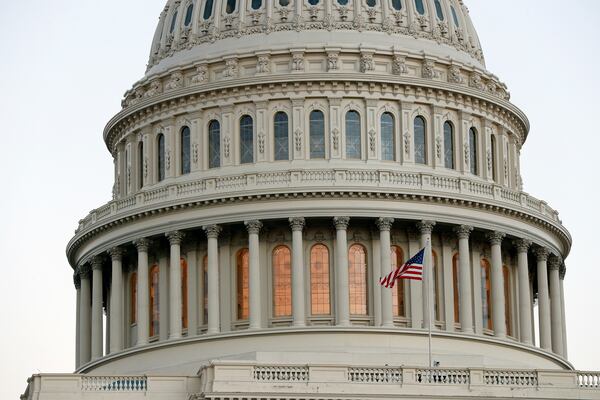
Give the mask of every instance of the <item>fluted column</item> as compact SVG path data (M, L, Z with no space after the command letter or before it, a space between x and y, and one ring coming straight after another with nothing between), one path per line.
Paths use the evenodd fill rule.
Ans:
M394 218L379 218L376 223L380 233L381 276L386 276L392 271L391 258L391 242L390 231L394 221ZM383 288L381 294L382 326L387 327L394 327L393 310L392 289ZM395 285L404 284L400 281L395 283Z
M423 328L429 328L430 324L433 329L435 325L435 300L434 285L435 273L433 263L433 259L431 243L431 236L433 229L436 224L434 221L422 221L416 224L421 236L421 247L425 248L425 253L423 275L424 290L423 293Z
M169 339L179 339L182 335L182 302L181 269L181 244L185 235L183 232L177 231L166 233L170 246L170 257L169 280Z
M208 239L207 248L207 261L208 265L207 278L207 285L208 293L207 297L208 305L208 313L207 334L214 334L219 333L221 329L219 299L219 262L218 237L222 230L220 226L216 225L211 225L203 227Z
M305 225L305 220L303 217L289 218L289 220L292 231L292 303L293 325L299 327L305 326L306 324L304 285L303 232Z
M538 299L539 325L540 348L550 351L552 347L550 309L548 289L547 264L549 253L548 249L543 247L536 248L537 264Z
M81 347L80 342L81 334L80 336L81 304L81 278L76 268L73 275L74 285L76 289L76 312L75 335L76 339L75 360L75 367L77 368L81 365L80 356L80 349Z
M517 249L518 255L519 299L519 314L520 338L521 342L530 345L533 343L532 336L531 303L530 283L528 261L528 251L531 245L531 241L524 239L520 239L514 242Z
M90 362L91 358L91 310L90 306L91 302L90 277L91 270L89 265L84 265L80 267L80 284L81 282L80 304L80 365Z
M502 338L506 337L507 330L506 325L506 317L503 266L501 247L502 241L506 235L501 232L496 231L488 234L486 238L490 241L492 261L491 270L492 298L492 316L494 328L494 333L496 337Z
M552 256L549 260L548 264L549 268L549 274L550 294L551 298L550 302L551 308L551 333L552 349L554 353L561 355L563 354L563 338L562 336L563 332L561 296L560 285L559 272L561 261L558 257Z
M461 331L465 333L473 333L473 305L472 286L471 271L469 237L474 228L466 225L460 225L454 230L458 237L459 251L459 316L461 327Z
M148 253L150 242L148 239L140 239L134 242L138 253L137 280L137 297L136 301L137 307L137 332L138 336L137 341L137 346L143 346L148 344L149 340L150 317L149 292L149 270Z
M103 302L103 279L102 258L98 256L92 258L91 262L92 270L92 299L91 322L91 359L94 360L101 358L103 355L103 320L102 316Z
M123 280L122 263L123 251L120 247L114 247L109 252L112 262L112 278L110 296L110 354L121 351L123 347Z
M249 254L249 309L250 313L249 320L249 329L261 329L261 308L260 275L260 259L259 255L260 251L259 244L259 233L262 227L262 223L257 220L247 221L245 223L248 232Z
M336 324L339 326L350 326L349 306L348 255L347 230L350 221L350 217L334 217L334 223L336 230L336 250L335 265L337 281L336 287L337 301L337 313Z
M563 349L563 357L568 359L568 351L566 323L565 307L564 288L564 281L566 273L566 267L563 263L559 271L560 287L561 294L562 322L562 327Z

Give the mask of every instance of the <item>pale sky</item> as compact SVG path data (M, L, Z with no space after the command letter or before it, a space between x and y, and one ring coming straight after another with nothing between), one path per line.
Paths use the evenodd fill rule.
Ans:
M112 160L102 140L103 125L120 109L121 96L144 72L154 28L166 0L46 0L18 1L0 0L0 52L0 113L2 117L0 170L6 172L0 202L0 253L1 257L0 300L0 399L16 399L25 390L27 377L38 372L72 372L74 367L75 295L71 270L65 256L65 247L80 219L110 199L113 175ZM596 341L600 330L600 263L593 253L597 248L600 186L598 155L600 134L596 118L600 113L600 75L597 70L600 63L600 2L596 0L503 0L466 0L484 48L488 69L506 82L512 94L512 101L526 112L533 126L521 158L526 191L558 209L575 242L566 263L568 270L565 283L570 361L580 370L600 370L600 347Z

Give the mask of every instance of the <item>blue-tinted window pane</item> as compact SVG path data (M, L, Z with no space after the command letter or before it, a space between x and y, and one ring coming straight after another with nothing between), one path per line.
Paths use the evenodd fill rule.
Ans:
M443 10L441 5L440 0L435 0L434 2L438 19L442 21L444 20L444 15Z
M338 4L343 5L347 5L349 0L337 0Z
M454 169L454 133L452 124L449 122L445 122L444 127L444 161L445 167L450 169Z
M420 164L427 164L426 143L426 126L424 118L419 116L414 119L414 143L415 159L415 163Z
M478 153L477 149L478 143L477 131L472 127L469 132L470 159L470 172L475 175L478 175Z
M325 127L324 114L320 111L312 111L310 115L310 158L325 158Z
M394 156L395 151L394 150L395 146L394 137L395 127L394 118L391 113L384 113L381 118L381 148L382 160L393 161L395 157Z
M402 1L400 0L392 0L392 6L394 9L395 10L401 10L402 8Z
M415 5L418 13L422 15L426 14L425 13L425 9L424 5L423 0L415 0Z
M189 5L186 11L186 14L184 24L186 27L190 25L192 21L193 15L193 11L194 7L193 3Z
M227 0L226 7L226 13L230 14L234 12L236 8L236 1L238 0Z
M369 7L374 7L376 4L376 0L367 0L366 2Z
M220 125L218 121L214 120L210 122L209 127L209 168L219 168L221 163L220 158L220 149L221 145L220 130Z
M496 145L496 138L493 134L491 137L491 156L492 172L492 176L494 181L497 181L497 177L496 156L496 150L497 152Z
M138 189L140 189L145 185L144 178L144 144L141 140L138 145Z
M251 5L252 9L257 10L261 8L262 6L262 0L252 0L252 4Z
M254 163L254 151L253 128L253 120L251 116L245 115L240 120L240 151L241 163Z
M461 27L460 26L459 20L455 9L452 5L451 8L451 10L455 26L457 27Z
M275 160L289 160L289 128L288 117L286 113L282 112L275 113L274 122L274 131L275 141L274 146L275 156Z
M311 5L315 5L319 4L319 0L308 0L308 3Z
M187 126L182 128L181 133L181 173L186 174L190 173L191 169L191 134L190 130Z
M353 159L361 159L361 126L360 115L355 111L349 111L346 115L346 157Z
M213 13L214 1L215 0L206 0L206 2L203 15L203 19L206 20L210 19Z
M159 134L158 139L158 175L158 181L161 181L165 179L166 170L165 165L165 138L163 134Z
M172 17L170 28L170 33L173 33L176 26L177 18L177 12L175 12Z
M290 0L279 0L279 4L282 6L288 6L290 4Z

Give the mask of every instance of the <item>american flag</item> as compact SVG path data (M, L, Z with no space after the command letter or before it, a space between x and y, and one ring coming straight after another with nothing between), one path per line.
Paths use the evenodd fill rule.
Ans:
M425 249L424 247L413 257L400 267L397 268L386 276L380 279L380 284L387 288L393 288L397 279L405 279L423 281L423 272Z

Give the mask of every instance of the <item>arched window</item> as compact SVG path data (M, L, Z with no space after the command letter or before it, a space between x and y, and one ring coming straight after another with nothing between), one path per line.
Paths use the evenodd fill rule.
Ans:
M177 11L175 11L172 17L171 24L170 26L169 33L173 33L176 26L177 18L178 14Z
M277 112L274 117L274 157L276 161L283 160L289 160L289 122L288 115L284 112Z
M187 330L188 326L188 295L187 297L188 289L188 266L187 262L185 258L181 257L180 259L181 277L181 285L182 307L182 328Z
M451 122L448 121L444 123L444 163L446 168L451 169L455 169L454 152L454 128Z
M395 122L394 117L391 113L387 112L382 114L381 119L381 148L382 160L391 161L395 160Z
M227 14L231 14L235 11L236 7L237 0L226 0L226 12Z
M453 256L452 263L452 269L453 291L454 315L454 322L459 324L460 320L460 300L459 289L460 291L459 282L460 282L459 275L459 254L457 253Z
M203 312L203 316L204 316L203 320L204 324L208 324L208 257L209 256L205 255L203 261L203 297L204 301L203 308L204 306Z
M402 9L402 1L400 0L393 0L391 1L393 9L398 11Z
M157 144L159 145L157 146L158 176L158 180L159 182L164 180L166 175L165 154L165 138L162 133L158 135Z
M432 251L433 275L433 291L434 313L434 321L440 321L440 315L439 288L439 266L437 253L434 251Z
M497 173L497 169L496 160L497 162L496 155L497 147L495 135L491 135L491 161L490 159L492 170L492 179L495 181L499 180L498 179Z
M460 25L459 21L458 16L454 7L454 6L451 5L451 11L453 19L455 26L455 27L459 28L460 26Z
M193 16L194 4L192 3L190 3L186 10L185 20L184 21L184 25L187 27L189 27L192 21Z
M483 325L484 329L492 330L493 328L492 312L491 291L491 276L490 278L491 269L489 261L485 259L481 259L481 282L482 304L482 317Z
M133 324L137 323L137 272L133 272L130 278L130 293L131 297L130 302L130 322L133 326Z
M348 257L348 268L350 308L350 315L368 315L367 300L367 253L363 245L355 244L350 247Z
M150 329L150 337L155 336L159 334L159 273L159 269L158 265L153 265L150 270L150 310L151 314Z
M212 17L214 4L214 0L206 0L205 6L204 8L203 19L206 20L210 19Z
M209 168L219 168L221 163L220 158L221 137L220 132L220 124L217 120L212 120L209 124L208 132L209 142Z
M321 158L325 158L325 123L323 111L315 110L310 113L310 158L315 159Z
M274 313L274 317L287 317L292 315L292 311L291 272L291 253L289 248L285 246L279 246L273 250L273 291Z
M138 189L142 189L145 183L144 180L144 174L145 176L144 167L144 145L142 140L138 144L138 172L137 170L138 178Z
M185 126L181 130L180 134L181 136L181 173L185 175L190 173L191 169L191 132L189 127Z
M359 113L355 111L348 111L346 114L346 157L350 159L361 159L361 121Z
M251 8L254 10L257 10L261 8L262 6L262 0L252 0Z
M424 5L423 0L415 0L415 6L417 11L420 15L424 15L425 13L425 9Z
M504 287L505 309L505 318L507 333L510 337L512 334L512 329L511 306L511 279L510 268L504 264L503 269Z
M478 146L478 141L477 132L475 128L471 128L469 132L469 142L470 168L470 172L475 175L478 175L478 150L477 152Z
M397 280L395 288L392 292L393 312L394 317L405 317L406 315L405 311L404 294L404 280ZM403 252L401 248L397 246L391 246L391 266L393 270L402 266L404 261L404 257Z
M237 316L238 320L245 320L249 318L249 250L246 248L238 251L236 259L237 297Z
M414 141L415 163L420 164L427 164L426 138L426 124L425 119L421 116L417 116L414 121Z
M437 16L440 21L443 21L444 19L444 15L442 7L440 0L434 0L435 7Z
M330 315L331 311L330 296L330 276L329 249L324 245L318 244L312 247L310 255L311 310L311 315Z
M240 158L242 164L247 163L254 163L254 150L253 119L248 115L243 115L240 120Z

